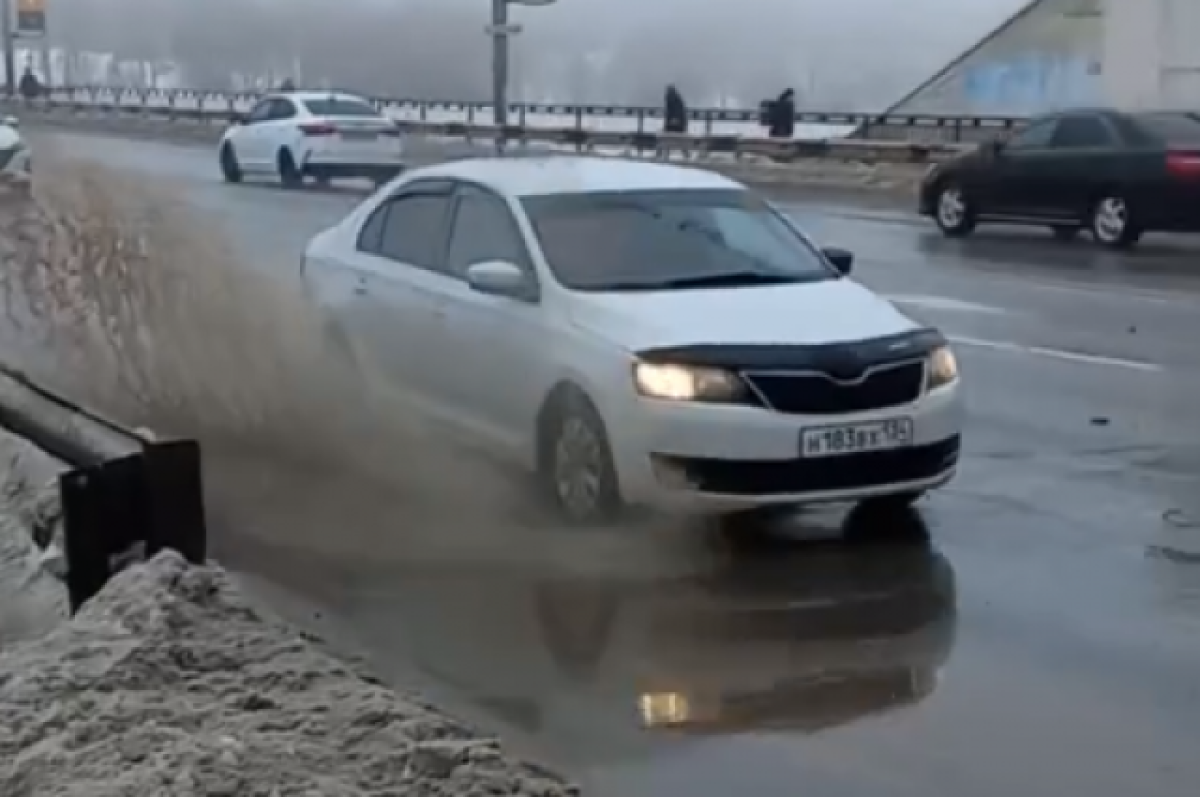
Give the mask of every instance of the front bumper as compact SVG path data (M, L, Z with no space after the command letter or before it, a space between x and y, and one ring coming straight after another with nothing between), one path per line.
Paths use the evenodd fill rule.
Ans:
M636 421L616 425L627 431L613 439L614 455L623 496L631 503L684 512L708 513L778 505L841 502L937 488L953 479L960 453L963 410L959 382L928 392L913 404L836 416L791 415L752 407L724 406L640 400L629 414ZM800 457L800 433L804 427L887 420L908 417L914 426L911 447L808 459Z

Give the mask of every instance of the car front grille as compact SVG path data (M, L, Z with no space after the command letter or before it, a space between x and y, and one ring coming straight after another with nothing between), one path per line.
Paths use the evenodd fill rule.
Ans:
M841 380L824 373L746 372L744 376L769 407L781 413L818 415L851 413L899 406L917 401L922 392L925 376L923 360L876 366L856 380Z

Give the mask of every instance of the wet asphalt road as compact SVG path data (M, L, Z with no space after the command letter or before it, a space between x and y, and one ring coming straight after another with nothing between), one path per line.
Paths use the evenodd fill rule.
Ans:
M957 482L922 505L920 516L882 520L824 512L799 519L790 532L816 538L848 532L928 533L930 545L737 544L704 530L648 536L533 534L503 551L467 543L405 562L386 533L356 529L367 509L322 541L339 556L315 560L264 510L251 538L227 540L231 560L281 612L368 651L384 674L414 685L518 745L561 765L603 797L811 794L832 797L942 793L1175 797L1195 790L1200 768L1200 529L1187 527L1200 508L1200 245L1167 239L1126 257L1095 252L1087 243L1061 245L1038 233L989 233L952 243L896 216L809 204L788 206L819 241L855 250L859 279L945 331L957 343L971 397L966 456ZM351 207L355 192L293 193L266 186L224 187L204 150L90 138L62 140L71 148L186 186L189 200L217 215L252 267L292 280L305 239Z

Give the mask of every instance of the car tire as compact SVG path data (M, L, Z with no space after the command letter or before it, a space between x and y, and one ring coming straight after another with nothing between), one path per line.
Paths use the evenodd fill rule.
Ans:
M973 232L976 226L976 211L962 187L955 182L945 182L938 187L935 197L934 212L934 220L945 237L956 238L965 237Z
M286 149L281 149L278 155L277 160L278 171L282 185L289 188L295 188L303 186L304 175L297 166L290 152Z
M241 169L234 150L231 144L227 142L222 145L219 155L219 160L220 166L224 180L228 183L234 184L242 182L243 177L243 173Z
M1105 248L1123 250L1133 246L1140 240L1142 232L1137 223L1136 215L1128 199L1116 192L1102 194L1093 204L1089 216L1089 227L1095 241Z
M538 428L538 474L541 487L560 518L575 526L586 526L606 523L618 518L623 507L616 471L605 425L590 399L578 388L562 387L550 398L539 419Z
M908 544L927 545L930 539L928 527L914 505L924 494L921 490L860 501L851 512L844 525L844 540L853 544L860 543Z
M1050 228L1056 241L1065 242L1069 242L1073 241L1077 238L1081 228L1073 225L1057 225Z

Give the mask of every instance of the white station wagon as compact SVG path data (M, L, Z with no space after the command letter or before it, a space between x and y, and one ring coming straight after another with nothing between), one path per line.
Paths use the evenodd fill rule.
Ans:
M845 500L901 507L950 480L957 469L963 411L956 360L940 332L920 325L847 276L853 256L844 250L818 249L794 223L745 186L709 171L659 164L578 157L467 159L418 169L386 185L337 225L311 240L302 270L310 291L360 366L384 375L432 416L534 472L566 519L581 523L603 522L631 504L704 514Z

